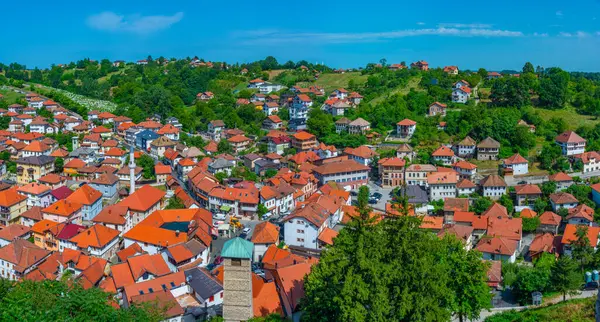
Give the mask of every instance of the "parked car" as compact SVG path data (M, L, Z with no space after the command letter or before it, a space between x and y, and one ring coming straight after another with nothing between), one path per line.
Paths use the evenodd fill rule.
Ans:
M376 192L372 194L372 197L378 200L379 200L384 196L381 193L377 192Z
M218 213L213 215L213 218L217 220L224 220L226 219L226 215L222 213Z
M214 261L213 264L216 265L220 265L224 260L221 256L216 256Z
M370 198L368 201L369 204L377 204L378 200L374 198Z
M243 234L249 234L251 230L251 228L247 227L245 227L242 231Z

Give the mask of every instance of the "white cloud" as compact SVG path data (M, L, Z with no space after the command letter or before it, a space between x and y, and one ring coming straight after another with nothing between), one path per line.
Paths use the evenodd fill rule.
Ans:
M558 17L562 17L563 16L563 12L559 10L557 11L556 11L555 15Z
M524 36L522 32L518 31L478 28L463 29L457 28L444 28L435 28L411 29L382 32L335 33L303 32L297 32L266 30L261 30L239 31L231 34L232 37L240 39L246 44L269 44L292 43L343 43L372 42L402 38L424 36L465 37L519 37Z
M147 16L137 15L139 14L126 16L116 14L116 13L107 11L91 16L87 18L87 23L89 27L99 30L117 32L127 32L141 34L146 34L168 28L183 19L183 12L178 12L170 16L166 15Z
M420 25L424 25L427 23L423 22L418 22L415 24Z
M474 23L470 24L456 23L440 23L439 22L438 27L445 28L468 28L483 29L487 29L492 28L493 24L484 24Z
M569 38L585 38L589 36L588 32L578 31L576 32L561 32L557 35L560 37Z
M534 32L533 35L535 37L547 37L550 35L547 33L542 33Z

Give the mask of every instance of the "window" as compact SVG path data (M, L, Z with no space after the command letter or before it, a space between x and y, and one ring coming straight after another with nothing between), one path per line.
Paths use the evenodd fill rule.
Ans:
M209 298L209 302L213 302L214 300L214 296L210 296Z
M165 284L162 284L161 286L164 292L165 290L166 292L167 288Z
M139 293L141 295L145 294L144 293L143 290L140 290Z
M304 230L299 229L298 228L297 233L299 233L303 234L304 232Z
M174 288L175 288L175 283L174 282L170 282L171 287Z
M237 259L233 258L235 259L231 259L231 265L234 266L241 266L241 259Z
M304 242L304 239L302 238L297 238L297 241L300 242Z
M149 288L149 293L153 293L153 291L154 293L153 288Z
M223 292L220 293L220 298L223 298Z

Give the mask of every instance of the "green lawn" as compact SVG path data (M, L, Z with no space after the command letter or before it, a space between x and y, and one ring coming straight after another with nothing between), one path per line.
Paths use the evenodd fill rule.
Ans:
M319 79L315 81L315 84L324 87L326 92L330 92L338 88L343 88L347 87L350 80L354 80L357 85L361 85L365 83L369 75L363 75L359 72L348 72L343 74L329 73L320 75Z
M548 120L555 117L565 120L570 129L574 130L582 126L594 126L600 122L600 120L593 116L579 114L571 107L557 110L551 110L540 108L534 108L544 120Z
M371 104L375 104L379 103L383 101L388 97L392 96L396 94L407 95L410 91L411 89L420 90L419 84L421 80L421 77L414 77L410 79L409 79L407 84L405 86L401 86L392 90L389 92L387 92L380 96L375 98L370 101Z
M2 94L4 98L3 99L7 101L9 105L15 103L16 100L20 98L24 98L24 95L7 89L0 89L0 94Z
M548 321L565 322L570 321L587 322L591 322L595 321L594 316L594 307L595 299L593 296L592 298L572 300L545 307L525 310L520 312L510 311L499 314L486 318L485 322L527 321Z

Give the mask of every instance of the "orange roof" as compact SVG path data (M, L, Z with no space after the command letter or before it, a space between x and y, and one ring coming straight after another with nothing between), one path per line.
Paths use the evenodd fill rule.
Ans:
M518 245L518 241L500 237L485 237L480 239L479 243L477 244L476 249L481 252L511 256L514 254Z
M581 137L576 133L572 131L566 131L559 135L555 138L556 141L562 143L584 143L587 141Z
M57 149L50 154L50 156L55 157L63 157L63 158L69 155L69 152L61 148L59 149Z
M110 205L102 209L92 220L93 222L100 223L104 223L120 225L124 225L126 222L125 216L127 216L128 208L115 203L114 205Z
M549 196L550 199L553 203L558 204L577 203L578 201L574 196L568 193L564 192L560 192L558 193L554 193Z
M127 258L127 262L130 268L131 273L134 279L137 280L145 274L143 273L148 273L153 275L156 277L163 276L168 274L172 272L163 258L161 254L156 254L152 255L146 254L141 255Z
M477 169L477 167L476 165L464 160L461 160L455 163L454 163L453 167L460 168L458 169L472 170Z
M111 266L111 271L115 286L118 289L128 285L134 284L135 282L131 273L128 263L122 263L120 264L116 264Z
M568 220L572 218L580 218L585 219L588 221L593 222L594 220L594 216L595 210L585 204L581 204L576 207L568 210L569 215L565 218Z
M120 233L119 231L99 224L95 224L89 228L69 240L76 244L79 248L83 249L87 249L89 247L99 248L103 248L118 237Z
M344 153L350 155L357 156L364 159L369 159L377 155L377 153L373 150L367 146L363 145L356 148L348 148L344 149Z
M40 141L33 141L23 149L23 151L36 152L44 152L50 150L50 146Z
M42 220L36 223L31 227L31 231L35 233L42 234L43 234L50 229L58 225L60 223L49 220L43 219Z
M314 135L309 133L305 131L302 131L295 133L292 135L295 139L300 141L311 140L316 138Z
M432 156L437 157L452 157L455 155L453 150L445 146L442 146L440 147L432 153Z
M461 211L465 212L469 210L469 199L465 198L445 198L444 203L444 211L453 211L451 212Z
M561 221L562 221L562 217L550 211L546 211L539 217L540 219L540 224L545 225L551 225L556 226L560 225Z
M234 143L239 143L247 141L250 141L250 139L246 137L246 136L242 134L243 135L236 135L228 139L229 142Z
M64 168L69 168L78 169L86 166L86 163L83 161L79 159L72 159L64 165Z
M555 237L552 233L545 233L541 234L537 234L530 244L529 251L532 254L538 254L542 252L554 253L555 249L554 243Z
M443 227L443 217L429 216L424 216L421 223L420 228L425 229L437 230L441 230Z
M559 172L555 174L549 176L549 180L552 181L573 181L573 180L570 176L563 172Z
M171 167L167 165L156 164L154 169L156 175L169 174L171 174Z
M455 173L441 172L434 172L429 174L427 178L428 184L456 184L457 182L457 177Z
M121 250L116 253L119 260L123 262L127 260L130 257L138 254L142 254L145 253L139 244L135 243L134 243L129 246Z
M82 204L71 202L65 199L63 199L58 201L43 209L41 212L64 217L68 217L72 215L78 211L82 208Z
M251 241L256 244L277 244L279 241L279 227L267 221L259 223L260 224L256 225L251 239Z
M261 277L253 273L252 277L253 309L255 317L264 317L271 314L275 314L282 315L282 309L280 299L274 282L267 282Z
M326 227L321 232L318 237L318 240L328 245L333 245L333 239L338 236L338 232L330 228Z
M578 227L582 227L583 229L587 229L587 236L590 242L590 246L595 247L598 245L598 236L600 233L600 227L581 225L567 224L561 241L564 244L570 244L577 240L576 232Z
M521 211L520 216L522 218L535 218L537 215L538 214L534 211L528 208L526 208Z
M89 206L92 205L100 199L102 198L102 193L96 190L89 185L85 184L78 189L74 191L71 195L66 198L66 200L75 203L77 203Z
M520 185L515 187L515 193L518 195L541 195L542 193L541 189L537 185L529 184L523 184L525 185Z
M157 134L161 135L168 134L174 134L179 133L179 129L173 125L171 124L167 124L157 131Z
M17 191L17 187L12 187L12 188L1 191L0 192L0 206L8 208L27 199L27 197L18 193Z
M18 188L18 192L24 193L27 194L39 195L43 193L47 192L51 190L51 188L45 185L37 183L29 183L29 184L22 186Z
M405 119L403 120L398 122L397 125L404 126L410 126L415 125L418 123L414 121L409 119Z
M129 196L121 201L119 205L127 207L135 211L141 212L145 212L160 201L166 194L165 192L157 188L153 187L149 185L144 185Z
M489 215L488 220L487 235L492 236L498 237L502 237L514 240L521 240L522 236L522 218L510 218L502 216L493 216Z
M518 153L517 153L512 156L504 160L504 164L506 165L510 165L519 164L528 163L528 161Z
M90 131L93 133L109 133L112 131L103 126L99 126L94 128Z

